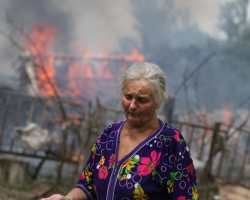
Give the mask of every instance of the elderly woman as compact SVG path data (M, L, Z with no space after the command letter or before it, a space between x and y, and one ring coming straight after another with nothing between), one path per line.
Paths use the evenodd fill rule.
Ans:
M122 77L118 90L120 94L126 120L112 124L105 129L93 147L86 165L79 180L72 190L65 196L57 194L43 200L71 200L75 199L122 200L129 200L133 199L144 200L150 199L157 200L189 200L197 200L199 196L197 192L195 171L189 150L180 132L168 124L157 118L157 111L167 98L166 85L167 83L165 74L157 65L144 62L134 64L126 70Z

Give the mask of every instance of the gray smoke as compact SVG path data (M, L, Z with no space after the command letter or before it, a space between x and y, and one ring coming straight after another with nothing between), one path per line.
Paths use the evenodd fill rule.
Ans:
M161 0L157 1L141 0L132 1L124 0L107 0L99 1L95 0L89 1L76 0L72 1L62 0L45 0L41 1L27 0L10 1L8 0L0 0L0 29L8 34L12 34L17 41L21 41L14 26L22 27L25 32L29 33L35 22L49 22L58 30L54 47L54 51L59 54L66 54L75 55L79 54L79 47L86 49L94 55L101 54L130 53L132 47L137 47L141 53L146 56L147 61L153 62L160 65L168 75L169 83L169 90L172 94L186 75L190 72L207 56L213 52L218 50L218 46L216 41L210 38L212 36L218 37L216 32L220 5L221 5L229 0L209 1L204 2L196 0L187 1L177 0ZM249 90L249 81L236 76L232 77L232 73L218 64L218 56L216 56L208 62L196 76L187 83L191 100L196 100L197 91L200 98L200 102L212 107L221 107L222 103L232 102L239 103L248 96L245 91ZM4 38L0 36L0 83L12 84L12 80L8 77L15 77L16 73L13 62L13 55L18 55L19 52ZM185 96L183 90L179 97L180 105L185 104ZM12 20L13 24L11 24L7 21L8 17ZM232 90L234 94L232 97Z

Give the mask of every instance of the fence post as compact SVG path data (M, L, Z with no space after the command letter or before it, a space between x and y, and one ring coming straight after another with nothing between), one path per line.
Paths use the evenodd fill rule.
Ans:
M217 145L220 128L221 123L215 123L214 126L213 130L213 134L211 143L209 155L208 160L204 169L204 171L200 178L199 179L200 182L198 183L199 187L199 191L200 199L205 199L210 200L214 199L213 196L218 193L218 186L214 179L213 175L212 174L212 168L214 155L218 152L218 145Z
M4 131L7 119L9 106L10 104L10 100L11 98L9 94L6 99L6 102L4 108L3 114L3 118L1 127L0 132L0 150L1 150L3 135L4 135Z
M218 152L216 148L217 146L216 145L218 141L218 138L221 124L220 122L216 122L214 126L212 139L210 149L208 160L204 169L204 172L202 177L206 179L208 179L212 178L212 168L214 155Z

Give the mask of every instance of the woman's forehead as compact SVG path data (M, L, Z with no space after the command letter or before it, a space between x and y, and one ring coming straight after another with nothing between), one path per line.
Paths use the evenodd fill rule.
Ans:
M145 79L141 79L139 80L129 80L125 81L123 89L124 92L133 92L141 94L150 93L152 93L153 90L152 85L148 83Z

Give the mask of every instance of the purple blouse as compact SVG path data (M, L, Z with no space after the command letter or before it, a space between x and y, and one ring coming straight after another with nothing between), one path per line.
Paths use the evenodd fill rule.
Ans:
M118 162L116 158L117 154L120 134L125 121L119 122L111 125L106 128L98 139L93 148L90 156L79 180L74 187L82 189L89 199L108 200L147 200L151 199L156 200L198 200L199 196L197 191L196 182L196 176L194 167L189 150L180 132L168 124L160 120L161 125L157 131L141 143L131 152Z

